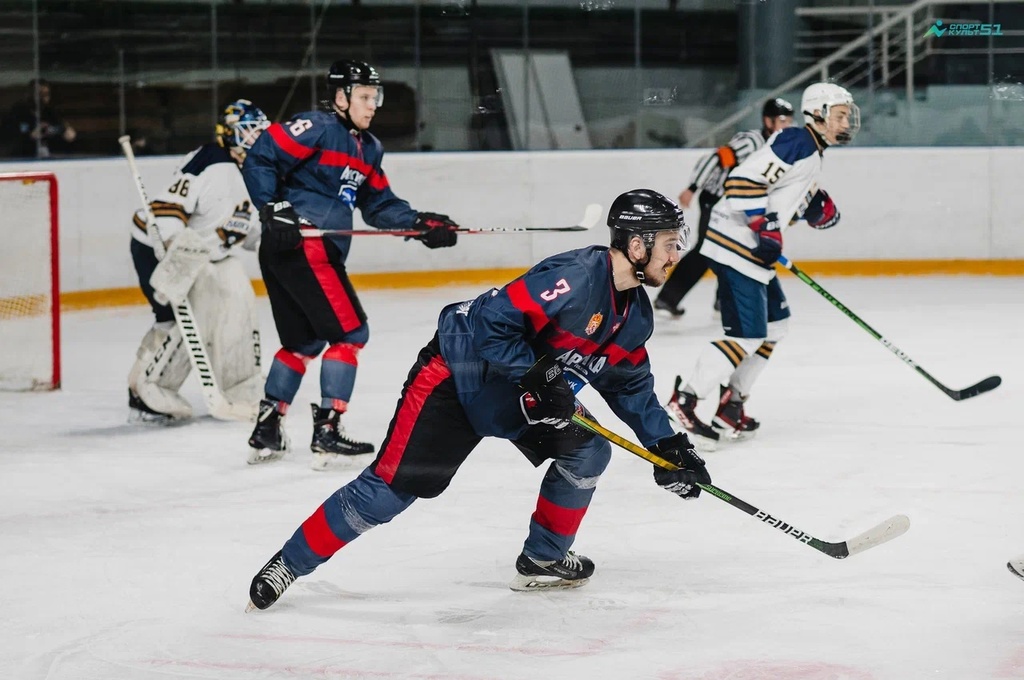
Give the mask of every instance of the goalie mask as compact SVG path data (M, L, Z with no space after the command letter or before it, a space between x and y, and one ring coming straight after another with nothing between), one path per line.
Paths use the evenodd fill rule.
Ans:
M216 127L216 137L219 144L223 147L244 155L246 151L250 149L263 130L270 126L270 121L264 113L250 101L245 99L239 99L226 106Z
M640 237L646 249L644 259L636 261L630 260L638 280L644 281L644 269L650 261L656 235L661 232L670 231L677 232L682 250L688 249L689 229L685 222L682 209L672 201L656 191L645 189L636 189L622 194L615 199L609 211L607 223L610 229L610 246L620 251L629 258L629 244L636 235Z

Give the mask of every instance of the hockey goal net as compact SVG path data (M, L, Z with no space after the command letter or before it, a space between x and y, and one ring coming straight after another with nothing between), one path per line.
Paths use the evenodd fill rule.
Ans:
M0 173L0 232L4 239L4 247L0 249L0 390L38 390L55 389L60 386L60 348L58 258L58 198L56 176L50 173Z

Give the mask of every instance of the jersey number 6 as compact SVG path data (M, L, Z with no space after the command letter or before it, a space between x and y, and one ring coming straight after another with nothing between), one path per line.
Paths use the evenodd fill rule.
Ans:
M312 127L312 122L308 119L299 119L292 122L289 126L290 133L294 136L298 136Z
M558 280L554 288L550 290L546 290L540 293L540 298L546 301L552 301L559 295L570 291L570 287L567 281L563 278Z

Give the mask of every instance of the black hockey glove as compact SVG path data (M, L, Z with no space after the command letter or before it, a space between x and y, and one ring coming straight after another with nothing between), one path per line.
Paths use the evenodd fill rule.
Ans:
M455 230L460 226L446 215L433 213L419 212L416 217L413 229L423 232L420 236L412 237L424 243L430 249L449 247L456 245L458 234Z
M664 489L679 496L685 500L697 499L702 491L697 483L711 484L712 480L706 469L704 460L697 454L685 433L677 433L669 437L659 440L650 450L667 461L679 467L679 470L667 470L658 466L654 466L654 478L656 483Z
M782 232L775 212L762 216L758 216L751 221L748 226L758 236L758 245L750 252L753 256L761 260L764 264L769 266L775 263L781 255L783 242L782 237Z
M831 197L823 190L819 189L811 200L804 213L804 218L811 227L818 229L827 229L836 225L840 219L840 214Z
M298 248L303 240L299 230L300 218L290 203L286 201L274 203L267 203L260 210L260 217L262 225L262 246L272 252L282 252Z
M520 380L519 385L524 391L520 398L520 406L527 423L531 425L546 424L561 429L569 424L575 411L575 394L563 376L561 367L549 356L542 356Z

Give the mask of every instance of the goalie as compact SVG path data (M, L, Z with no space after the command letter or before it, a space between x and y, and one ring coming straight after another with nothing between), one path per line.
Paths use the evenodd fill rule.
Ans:
M262 392L259 333L254 291L241 263L233 255L236 246L255 251L261 230L252 228L253 216L249 195L239 170L248 150L270 122L264 113L249 101L242 98L226 106L216 127L216 139L187 154L169 186L149 203L163 247L155 250L144 210L136 211L130 250L141 288L153 310L156 321L143 338L129 376L130 421L170 422L192 416L192 406L178 393L191 368L189 350L169 303L188 298L219 389L236 414L254 417Z

